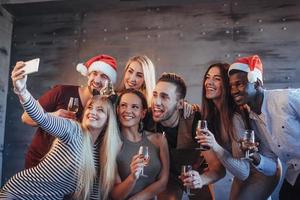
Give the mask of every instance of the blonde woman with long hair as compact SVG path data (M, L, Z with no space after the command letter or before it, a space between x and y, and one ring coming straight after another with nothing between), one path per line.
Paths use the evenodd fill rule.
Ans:
M101 185L99 182L100 178L99 157L100 144L103 134L105 139L105 137L116 138L116 144L119 137L116 120L113 108L109 100L105 97L95 96L87 102L81 123L74 120L59 117L46 113L42 109L26 88L27 75L24 74L24 62L18 62L12 72L12 78L15 92L19 97L19 99L25 110L33 120L37 122L39 126L57 138L50 151L40 163L35 167L19 172L9 180L0 191L0 199L61 199L68 194L73 194L75 199L101 199ZM102 159L100 162L106 162Z
M142 92L146 97L148 105L150 105L152 94L154 88L156 83L155 76L155 67L151 60L146 56L144 55L140 55L132 57L128 60L128 61L126 65L124 75L122 80L117 91L121 92L125 89L129 89L130 88L138 90Z

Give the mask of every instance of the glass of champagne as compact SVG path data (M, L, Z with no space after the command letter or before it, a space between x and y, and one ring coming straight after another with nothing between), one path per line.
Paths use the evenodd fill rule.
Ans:
M140 146L139 151L139 153L138 153L143 159L143 165L142 170L140 176L147 177L149 176L147 175L145 175L144 172L144 167L145 167L149 164L150 160L150 158L148 146Z
M192 169L192 166L190 165L182 165L181 168L181 176L185 178L190 177ZM187 185L186 187L186 191L187 195L193 195L191 192L189 187Z
M256 145L255 140L255 135L253 130L245 130L241 143L241 148L244 152L245 150L245 157L242 159L250 159L250 151L253 150L253 149Z
M201 136L199 135L204 134L206 133L207 130L208 132L207 121L205 120L199 120L197 125L197 129L196 132L197 136ZM199 148L195 148L202 151L210 150L209 149L211 148L208 146L202 145L200 144Z
M70 97L68 105L68 111L74 112L77 113L79 108L79 99L74 97Z

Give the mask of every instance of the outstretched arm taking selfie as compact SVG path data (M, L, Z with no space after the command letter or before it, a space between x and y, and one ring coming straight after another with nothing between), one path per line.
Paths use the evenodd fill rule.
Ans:
M24 62L18 62L13 70L11 76L13 83L14 87L14 91L18 96L21 103L22 103L25 110L32 119L42 128L48 132L53 134L54 136L58 137L65 142L69 141L71 134L67 133L77 132L73 128L77 129L81 127L80 126L73 124L77 122L70 120L60 118L44 112L44 111L35 99L34 99L26 88L27 75L25 75L23 69L25 65Z

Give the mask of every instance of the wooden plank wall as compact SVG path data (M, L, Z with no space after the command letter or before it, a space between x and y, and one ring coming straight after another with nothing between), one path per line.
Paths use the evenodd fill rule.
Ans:
M2 162L4 146L5 120L6 116L7 100L8 87L9 75L9 64L10 62L11 44L12 28L13 24L11 15L5 10L0 6L0 25L1 23L0 30L0 178L2 174ZM1 179L0 181L0 186L1 184Z
M29 77L28 86L36 98L55 84L84 84L86 80L75 71L75 65L98 53L105 53L115 56L118 61L118 75L122 76L124 65L129 57L138 54L147 54L156 65L157 77L163 72L175 72L181 75L186 80L188 87L187 99L195 103L200 102L203 73L210 64L219 61L232 63L237 57L253 54L259 54L263 60L265 72L265 84L266 88L300 87L300 61L299 57L300 47L300 3L296 0L258 0L246 1L238 0L234 1L228 0L211 1L207 0L197 1L145 1L131 2L119 1L106 8L96 4L92 10L72 13L63 12L54 14L45 14L21 16L15 18L11 61L14 63L18 60L26 60L37 57L41 57L40 72ZM20 119L22 110L14 94L10 92L8 96L6 129L5 134L5 159L3 167L3 180L6 180L23 167L24 155L33 134L33 128L21 124Z

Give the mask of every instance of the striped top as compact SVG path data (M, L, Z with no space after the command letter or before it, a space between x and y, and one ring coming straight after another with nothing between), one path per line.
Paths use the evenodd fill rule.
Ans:
M81 170L80 161L83 136L80 124L73 120L57 117L44 112L35 99L31 96L23 105L25 110L33 120L37 122L44 130L58 138L57 142L55 142L52 148L43 161L38 164L37 166L20 172L10 178L0 191L0 199L50 199L62 199L65 195L74 193L76 190L77 182ZM99 154L99 143L94 145L94 158L97 172L99 167ZM91 193L90 199L100 199L99 190L99 185L96 180L93 190Z

